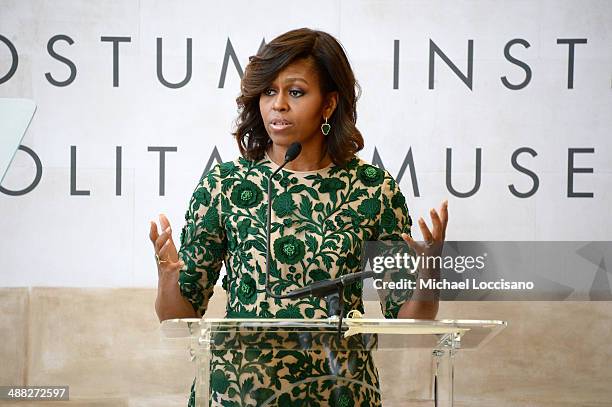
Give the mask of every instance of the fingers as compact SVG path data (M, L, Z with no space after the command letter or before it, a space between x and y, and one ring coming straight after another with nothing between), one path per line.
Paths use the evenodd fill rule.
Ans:
M419 244L413 240L411 236L410 235L406 233L402 233L401 236L404 241L412 248L416 251L420 251L419 248Z
M441 203L439 214L432 208L430 212L434 226L434 230L433 233L436 240L445 240L445 234L448 221L448 201L446 200Z
M150 232L149 236L154 245L155 251L158 255L161 249L167 241L172 241L172 232L168 218L164 214L160 214L159 219L162 232L161 234L158 233L157 224L153 221L150 222Z
M439 213L434 208L430 209L430 214L433 226L433 234L430 230L425 221L421 216L418 220L418 222L424 242L428 242L427 245L421 244L413 240L411 236L406 233L402 233L401 237L409 246L419 252L422 250L437 250L436 247L438 247L440 251L445 239L445 233L448 220L448 201L444 200L440 206Z
M448 221L448 200L444 200L441 205L440 210L440 216L442 223L442 225L445 232Z
M171 233L172 233L171 229L169 227L161 233L155 241L154 247L155 246L156 253L160 254L160 251L165 244L169 242L172 243L172 237Z
M167 255L168 249L171 243L171 239L167 239L163 245L161 246L157 252L159 257L162 259L167 260L169 259Z
M419 225L424 241L432 241L433 239L432 233L431 233L424 220L421 216L418 220Z
M444 240L445 238L446 227L448 222L448 201L446 200L441 203L439 214L434 208L430 209L430 216L432 221L433 227L433 232L429 232L429 230L423 219L419 219L419 224L423 233L425 241L429 241L433 239L438 240Z
M164 215L160 213L159 217L162 233L159 233L156 222L152 221L150 223L150 228L149 237L153 244L158 260L158 272L161 273L175 272L180 270L186 265L179 257L172 238L172 232L168 218Z
M157 224L153 221L150 221L150 232L149 236L152 243L155 245L155 242L159 236L157 228Z
M426 252L430 249L429 248L426 244L415 241L410 235L406 233L402 233L401 236L411 249L413 249L415 253L422 253Z
M170 223L168 219L164 214L160 214L159 217L161 228L163 230L165 230L170 227Z
M159 270L170 271L174 271L182 269L186 265L177 254L174 245L170 239L167 239L160 249L157 253L158 261L158 266Z
M443 235L442 224L441 220L438 214L434 208L430 209L430 215L432 220L433 226L433 235L436 240L440 239Z

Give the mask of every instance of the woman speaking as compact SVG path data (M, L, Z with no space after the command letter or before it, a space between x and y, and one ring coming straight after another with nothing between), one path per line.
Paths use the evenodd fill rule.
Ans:
M439 210L431 209L432 230L421 217L419 224L425 243L415 242L410 235L411 220L406 202L395 180L385 171L368 164L355 155L363 148L363 138L356 126L357 83L346 55L337 40L327 33L304 28L288 32L274 39L251 58L241 83L241 93L237 100L239 114L235 136L241 155L236 160L217 165L201 178L190 200L177 251L167 217L160 215L161 234L155 222L151 223L150 238L154 245L158 266L158 293L155 306L159 319L203 317L224 263L227 275L222 284L227 293L226 316L230 318L327 318L329 313L324 299L310 296L297 299L276 298L321 280L359 271L365 241L403 240L418 253L433 255L441 253L448 218L447 201L443 202ZM217 406L275 405L282 406L376 406L381 404L376 367L368 353L332 353L263 349L244 360L218 354L211 361L211 404ZM386 318L435 319L439 303L431 294L417 288L408 295L380 302ZM269 257L268 261L271 296L266 292L267 206L269 177L285 160L289 147L296 143L301 144L301 152L272 179ZM364 310L360 284L345 288L343 293L345 310ZM419 278L435 278L435 271L419 270Z

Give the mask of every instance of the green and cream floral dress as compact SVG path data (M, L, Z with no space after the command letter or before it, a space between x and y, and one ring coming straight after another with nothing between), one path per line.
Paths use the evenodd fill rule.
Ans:
M410 233L411 221L404 197L395 181L388 173L355 157L345 167L331 166L319 170L302 172L281 170L273 184L270 280L274 293L285 293L317 281L359 271L364 242L370 240L401 240L401 232ZM185 217L186 223L181 232L179 257L186 263L178 278L182 294L201 317L205 312L224 263L227 273L221 284L228 294L227 318L327 318L326 300L308 297L297 300L278 300L265 296L265 271L267 196L268 178L278 166L266 156L256 163L242 158L218 165L203 175L194 192ZM289 342L282 345L290 350L273 349L238 353L234 351L214 352L211 364L211 406L380 406L377 370L368 352L321 352L301 350L297 340L294 348ZM345 310L363 310L362 285L356 284L344 291ZM395 318L402 304L409 295L380 302L385 318Z

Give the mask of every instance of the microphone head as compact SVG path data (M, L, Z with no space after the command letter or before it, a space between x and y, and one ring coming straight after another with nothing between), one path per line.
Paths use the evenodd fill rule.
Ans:
M298 142L293 142L289 147L286 152L285 158L285 162L289 162L294 160L301 152L302 147L300 143Z

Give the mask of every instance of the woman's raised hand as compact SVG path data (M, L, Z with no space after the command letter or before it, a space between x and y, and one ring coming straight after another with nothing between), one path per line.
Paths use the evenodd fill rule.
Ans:
M426 255L440 255L444 244L446 231L448 220L448 201L444 200L440 206L439 213L433 208L429 211L433 226L433 230L431 232L424 220L421 216L418 221L421 232L423 237L424 243L416 242L407 234L402 234L402 238L415 250L417 254L423 253Z
M152 221L150 223L150 239L153 244L155 252L155 256L158 267L158 277L162 277L162 274L169 274L174 273L181 269L184 264L178 257L177 250L172 238L172 232L170 224L166 216L160 213L159 218L162 233L159 234L156 222Z

